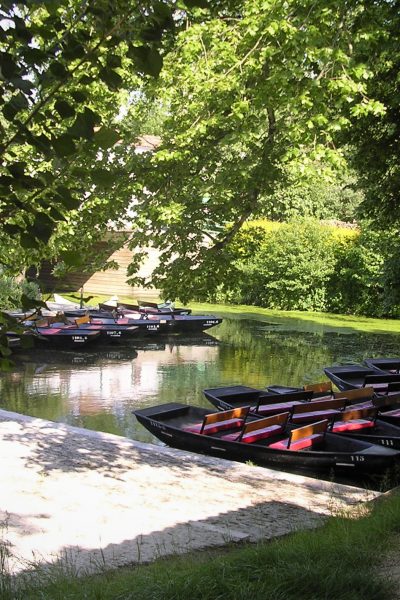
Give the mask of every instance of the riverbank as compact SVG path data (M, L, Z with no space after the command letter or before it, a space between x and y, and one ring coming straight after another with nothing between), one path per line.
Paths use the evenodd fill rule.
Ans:
M0 520L3 525L2 537L10 552L7 568L13 574L51 564L76 575L101 571L129 564L147 563L161 557L239 542L256 542L282 536L297 530L318 527L330 514L378 497L379 493L310 478L193 454L149 444L144 444L114 435L85 430L0 410L0 479L3 491L0 497Z

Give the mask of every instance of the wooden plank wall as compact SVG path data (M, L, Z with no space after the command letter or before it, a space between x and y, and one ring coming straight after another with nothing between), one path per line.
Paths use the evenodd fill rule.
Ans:
M48 262L44 262L37 278L43 292L64 291L76 291L83 287L85 294L89 293L99 295L113 296L114 295L135 299L155 298L159 297L159 290L151 288L132 287L126 283L127 277L127 269L134 253L125 246L110 255L109 260L115 261L118 265L118 270L111 269L106 271L88 272L81 272L71 273L62 280L54 278L52 274L52 265ZM148 277L157 264L158 256L156 251L149 249L149 257L139 272L141 276ZM104 249L105 241L102 245Z

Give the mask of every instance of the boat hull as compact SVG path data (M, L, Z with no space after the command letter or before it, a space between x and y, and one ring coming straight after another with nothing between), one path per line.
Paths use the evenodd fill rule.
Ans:
M140 423L157 438L169 446L188 451L205 454L242 462L250 461L262 466L285 470L325 471L330 469L339 470L381 473L387 468L394 466L399 461L400 453L393 450L358 440L347 438L341 438L337 435L328 433L325 437L325 445L323 450L305 450L297 451L273 449L259 443L248 444L232 441L228 441L212 436L196 434L183 430L181 426L186 415L190 412L201 415L208 412L204 409L196 409L175 403L134 411L135 416Z

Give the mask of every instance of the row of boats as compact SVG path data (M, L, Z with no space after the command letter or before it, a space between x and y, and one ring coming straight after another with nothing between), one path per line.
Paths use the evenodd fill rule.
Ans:
M177 308L171 303L158 304L145 302L134 305L124 304L114 301L93 307L82 307L55 294L55 302L46 302L46 309L27 311L9 311L8 315L18 321L20 331L9 331L7 335L10 340L17 340L29 336L35 343L66 348L71 347L80 347L95 343L114 342L122 340L128 340L133 337L165 335L184 333L202 332L220 323L222 319L212 315L193 315L188 308Z
M257 464L288 470L342 470L382 474L387 468L400 464L400 358L366 359L365 365L343 365L324 368L329 380L299 388L274 385L262 390L242 385L205 389L204 394L216 411L175 402L134 411L137 420L156 437L169 446L239 461L251 461Z

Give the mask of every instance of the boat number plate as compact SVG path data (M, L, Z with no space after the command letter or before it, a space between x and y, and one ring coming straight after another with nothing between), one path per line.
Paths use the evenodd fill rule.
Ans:
M381 438L380 440L380 444L384 446L394 446L394 441L393 439L389 439Z

